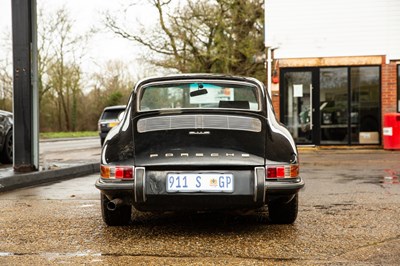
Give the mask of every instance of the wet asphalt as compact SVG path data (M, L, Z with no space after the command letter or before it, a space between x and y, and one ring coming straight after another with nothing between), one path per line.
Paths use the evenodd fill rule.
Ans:
M134 213L134 223L124 227L106 227L101 218L99 193L94 187L97 174L46 185L8 192L0 194L0 265L52 265L57 264L120 265L127 264L150 265L361 265L400 265L400 186L399 182L400 168L400 151L301 149L301 172L306 182L306 187L300 193L299 217L293 225L274 225L268 223L265 212L251 213L246 215L231 213Z

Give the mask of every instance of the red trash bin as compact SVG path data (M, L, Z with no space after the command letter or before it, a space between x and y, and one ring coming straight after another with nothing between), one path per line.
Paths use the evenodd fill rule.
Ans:
M383 140L384 142L384 149L400 149L400 113L388 113L384 115Z

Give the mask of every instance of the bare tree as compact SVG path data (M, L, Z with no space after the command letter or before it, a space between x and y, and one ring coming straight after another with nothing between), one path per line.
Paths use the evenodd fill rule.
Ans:
M92 130L96 129L99 116L104 108L104 107L114 105L125 105L133 88L135 78L129 72L127 63L117 60L112 60L105 63L98 72L92 74L90 79L93 83L93 87L80 97L80 101L84 101L80 106L78 113L81 118L78 124L79 129L83 128Z
M98 101L101 105L102 110L105 106L122 104L126 104L131 91L133 87L134 82L128 70L128 66L123 62L118 60L113 60L106 63L102 71L93 74L92 79L97 85L97 87L102 93L102 101Z
M73 32L73 23L66 8L64 7L51 14L44 16L42 11L39 12L38 25L39 25L38 36L39 45L38 68L39 72L38 76L39 98L42 107L43 97L47 97L47 102L53 102L52 106L48 104L43 105L42 113L50 112L57 115L58 130L75 130L77 125L78 97L81 93L81 85L80 83L82 74L80 64L84 55L84 44L91 34L80 35ZM56 112L48 109L46 108L56 108ZM42 118L46 121L47 114Z
M11 111L12 109L12 96L13 80L11 75L7 68L9 64L7 59L0 61L0 110L4 110Z
M176 69L180 72L215 72L254 76L265 81L264 63L255 61L255 57L264 54L263 31L264 17L263 0L221 0L209 1L205 0L193 1L188 1L186 5L177 7L172 12L166 11L172 0L148 0L158 12L158 26L152 31L146 31L142 28L139 33L124 27L117 17L108 14L105 19L106 26L118 35L147 47L157 55L150 59L152 63L162 67Z
M1 48L5 53L4 57L0 57L0 110L12 111L12 98L13 88L12 65L12 61L11 46L12 48L10 33L5 33L1 41Z

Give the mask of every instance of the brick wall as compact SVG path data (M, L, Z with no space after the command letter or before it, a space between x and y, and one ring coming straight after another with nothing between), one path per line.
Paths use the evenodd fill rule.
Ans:
M392 61L388 64L382 64L381 85L381 89L382 111L382 117L386 113L391 113L396 112L397 106L397 64L398 62Z
M280 101L279 90L278 92L274 91L272 93L272 99L273 105L277 120L280 121Z

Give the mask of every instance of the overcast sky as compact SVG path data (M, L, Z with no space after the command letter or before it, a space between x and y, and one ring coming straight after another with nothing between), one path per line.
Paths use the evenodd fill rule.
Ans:
M74 29L83 33L88 31L91 27L96 26L103 28L103 12L109 11L115 14L122 14L120 11L130 2L125 0L67 0L37 0L38 9L42 8L45 13L50 13L64 6L70 13L71 18L74 22ZM83 65L84 71L90 72L95 71L100 69L101 65L108 60L123 60L132 66L130 70L134 71L138 67L134 57L139 51L132 42L123 39L109 32L100 32L94 36L88 45L88 53ZM8 33L11 39L11 0L0 0L0 43L0 59L7 55L4 46L4 38ZM142 3L130 9L131 13L130 21L134 23L137 20L150 27L156 16L155 12L149 6L145 6L146 1L137 1ZM9 50L11 50L10 44L8 44ZM95 66L95 62L100 65ZM9 56L11 51L8 51Z

